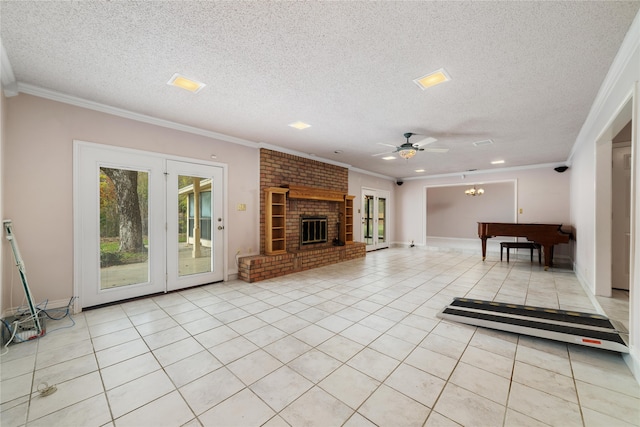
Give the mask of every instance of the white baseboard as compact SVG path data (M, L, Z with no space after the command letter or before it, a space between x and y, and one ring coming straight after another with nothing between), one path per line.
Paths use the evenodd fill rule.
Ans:
M431 251L470 254L477 254L480 258L482 252L480 239L427 237L427 244L414 244L413 249L427 250ZM488 258L499 258L500 254L500 243L503 241L509 241L510 238L502 239L487 239L486 253ZM530 249L522 249L510 252L510 259L529 260L531 256ZM554 257L555 264L561 265L563 269L565 265L571 269L574 264L572 260L569 256L556 254ZM411 244L407 242L395 242L390 246L397 247L411 248ZM534 261L536 261L537 254L534 252ZM506 254L503 254L503 258L506 263Z
M640 355L638 349L631 346L629 354L623 354L623 359L631 371L635 378L640 385Z

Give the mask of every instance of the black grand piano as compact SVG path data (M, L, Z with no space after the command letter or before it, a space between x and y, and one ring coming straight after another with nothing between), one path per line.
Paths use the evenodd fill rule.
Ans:
M553 245L561 243L568 243L572 234L561 230L562 224L535 224L503 223L478 222L478 234L482 242L482 259L485 260L486 256L486 243L487 239L495 236L524 237L533 242L540 244L544 250L544 256L545 262L544 266L545 270L552 266L553 254Z

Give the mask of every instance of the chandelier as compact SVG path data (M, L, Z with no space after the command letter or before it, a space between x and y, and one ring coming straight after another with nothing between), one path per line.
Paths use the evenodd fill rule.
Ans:
M418 151L414 148L405 148L398 151L399 155L404 159L409 159L413 157L417 152Z
M465 190L465 194L469 196L479 196L483 194L484 194L484 189L480 188L476 188L475 184L474 187L469 189Z

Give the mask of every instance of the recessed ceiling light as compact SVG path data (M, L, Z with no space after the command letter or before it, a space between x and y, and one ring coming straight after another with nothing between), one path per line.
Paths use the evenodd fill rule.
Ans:
M340 154L344 152L341 150L336 150L335 149L334 154Z
M503 160L494 160L496 161L492 161L491 164L503 164L506 162Z
M202 88L206 86L206 84L193 80L176 73L172 77L166 84L184 89L193 93L198 93Z
M418 169L416 170L414 171L418 173L425 172L425 169Z
M473 142L473 145L477 147L478 146L488 145L493 144L493 141L490 139L486 139L488 140L484 140Z
M431 73L421 77L413 80L421 89L425 90L430 87L449 81L451 79L447 72L442 68Z
M382 158L384 160L392 160L397 158L394 156L387 156Z
M297 121L295 122L288 125L288 126L301 130L302 130L312 126L308 124L301 121Z

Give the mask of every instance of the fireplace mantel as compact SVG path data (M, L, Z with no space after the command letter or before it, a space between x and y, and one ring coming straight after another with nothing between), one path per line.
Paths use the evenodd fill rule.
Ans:
M291 185L285 185L284 188L288 188L288 198L293 199L319 200L326 201L343 202L347 194L339 191L319 188Z

